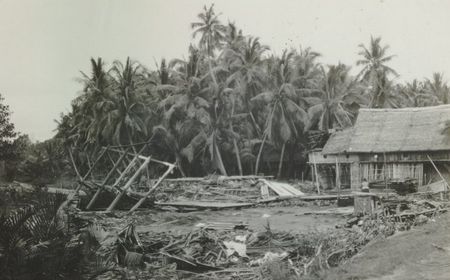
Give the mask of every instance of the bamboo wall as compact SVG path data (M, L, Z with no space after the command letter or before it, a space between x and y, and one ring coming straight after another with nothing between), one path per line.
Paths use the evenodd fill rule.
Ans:
M421 186L441 179L437 172L431 164L427 156L429 156L435 163L445 179L450 183L450 151L432 152L396 153L376 154L359 154L323 155L320 150L313 151L308 154L309 163L311 167L316 166L318 173L318 178L320 185L324 188L331 188L336 187L336 172L329 172L337 163L342 165L346 164L350 166L349 172L340 172L340 182L349 181L352 190L360 190L362 179L365 178L369 181L384 180L384 176L389 179L398 179L413 178L417 179L418 185Z

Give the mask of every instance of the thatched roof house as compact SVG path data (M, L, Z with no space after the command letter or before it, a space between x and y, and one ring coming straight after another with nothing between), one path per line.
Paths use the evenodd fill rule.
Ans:
M354 127L335 132L329 139L321 151L314 151L310 153L310 164L323 164L322 169L329 168L337 170L339 165L350 166L350 179L352 188L357 188L363 178L373 181L388 179L398 179L413 178L417 180L419 186L427 184L433 181L440 180L444 177L450 181L450 105L429 107L394 109L360 109L359 114ZM442 176L437 172L431 161L441 170ZM328 177L334 172L328 172ZM327 180L332 182L333 178Z

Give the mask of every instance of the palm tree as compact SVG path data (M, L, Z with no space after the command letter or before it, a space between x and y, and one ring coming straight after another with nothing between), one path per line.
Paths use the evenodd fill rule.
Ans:
M206 51L207 55L213 56L215 49L220 46L225 37L226 27L222 25L214 11L214 3L208 8L204 5L203 12L198 14L199 22L191 23L191 28L194 29L193 35L194 39L198 33L202 37L200 38L199 45L202 50Z
M389 45L381 46L381 37L374 38L372 37L368 48L361 44L359 45L360 51L358 54L363 57L355 63L364 67L357 76L360 77L372 87L373 97L369 107L382 107L386 99L384 95L387 93L387 86L389 83L388 76L391 75L398 76L397 72L385 64L390 61L391 61L394 55L387 55L387 50L389 49Z
M350 79L348 73L350 68L343 64L329 66L327 72L323 66L322 69L322 73L323 77L316 91L321 99L321 103L313 106L308 109L309 117L311 121L309 128L316 126L320 130L328 130L332 128L339 127L344 128L352 125L352 120L355 116L346 108L346 99L357 100L362 103L364 103L364 97L359 90L355 81Z
M306 111L297 104L298 96L292 83L295 78L292 64L295 56L295 52L285 50L280 59L276 59L273 64L273 68L270 72L273 78L271 90L261 93L251 99L255 103L259 103L263 105L269 105L268 116L267 114L265 129L262 142L258 154L255 167L255 174L257 174L259 169L259 164L264 145L267 139L277 144L281 145L281 152L278 173L278 177L281 176L285 147L287 142L294 140L307 128L308 118Z
M359 75L362 79L367 81L376 79L376 73L384 73L387 75L394 74L392 75L398 76L397 72L394 69L384 64L392 60L395 55L389 55L388 57L386 53L389 48L389 45L381 46L381 37L375 38L371 37L370 44L368 48L361 44L359 46L360 50L358 54L363 58L357 61L357 65L362 65L363 69L360 71Z
M264 89L266 78L266 73L263 67L264 61L262 56L268 49L268 47L260 44L259 39L250 37L247 40L246 44L238 51L231 49L225 50L229 59L227 61L230 73L231 73L227 79L227 86L236 89L240 92L246 112L249 115L250 121L257 135L260 135L260 129L251 106L250 100L259 92Z
M163 151L162 156L170 154L175 158L175 162L179 171L183 177L187 176L183 163L183 155L182 151L186 146L190 144L195 135L200 132L197 126L194 121L191 120L183 122L179 121L175 125L170 127L166 127L163 125L158 125L153 128L153 135L155 136L152 142L152 146L157 148L158 153L159 152ZM191 158L188 158L189 162L192 162L194 156L193 153ZM161 159L168 160L172 160L169 158L164 157Z
M431 81L430 79L426 79L425 86L426 91L430 93L432 95L436 96L438 100L442 102L444 104L448 104L449 100L449 94L450 90L446 82L444 80L443 75L444 74L435 72L433 75Z
M91 57L91 76L81 72L82 76L80 80L84 85L83 93L72 102L72 112L71 117L73 121L73 128L71 132L72 136L77 139L75 143L85 149L91 146L98 146L105 142L101 137L102 126L101 125L101 121L106 113L112 108L113 104L111 100L111 80L104 68L104 63L100 57L96 61Z
M112 98L114 106L106 115L103 119L102 123L103 129L102 134L105 139L112 139L114 144L134 144L135 139L146 139L148 133L148 129L145 122L145 118L152 113L144 103L145 85L146 81L143 79L140 65L127 58L125 65L118 61L115 61L111 70L111 75L113 79L114 91Z
M238 51L242 48L245 43L245 38L243 35L242 30L238 29L235 23L228 23L228 25L226 28L226 32L224 40L224 50L230 49L231 50ZM225 53L227 52L222 52Z

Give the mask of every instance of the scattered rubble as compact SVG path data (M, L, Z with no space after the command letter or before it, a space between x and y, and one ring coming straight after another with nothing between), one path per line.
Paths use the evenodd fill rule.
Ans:
M108 214L109 224L100 224L101 220L92 219L93 212L86 216L84 212L78 212L73 220L81 230L78 238L89 238L97 240L97 246L92 246L89 253L95 255L95 261L103 263L102 267L109 267L94 279L103 279L100 275L111 277L111 273L125 274L129 277L156 279L212 279L216 278L229 279L273 279L274 275L286 277L281 279L294 279L307 276L315 275L324 269L337 266L357 253L370 242L430 221L439 212L446 211L448 206L443 202L426 200L409 197L396 196L382 201L382 206L372 215L349 218L346 224L339 225L333 230L305 233L285 232L274 229L267 223L265 230L256 231L244 223L221 223L217 222L199 223L188 232L183 233L171 232L137 232L135 223L125 223L124 216L115 218L113 213ZM315 214L334 214L333 211L319 211ZM343 214L351 214L347 209Z

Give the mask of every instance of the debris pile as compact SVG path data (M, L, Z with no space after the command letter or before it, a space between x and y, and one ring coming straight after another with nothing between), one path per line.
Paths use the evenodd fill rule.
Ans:
M262 202L269 202L284 198L290 198L302 196L305 194L289 184L269 181L262 177L252 176L234 176L229 177L220 176L209 178L199 178L169 179L165 180L160 190L154 197L155 205L163 207L166 206L174 207L185 210L194 209L217 209L247 207Z
M272 279L272 273L300 277L313 274L327 268L336 266L358 252L369 242L379 237L385 237L391 235L397 230L396 221L386 217L375 219L365 217L356 219L352 224L334 230L321 232L299 233L276 231L271 228L269 223L263 231L253 231L244 224L238 224L232 227L224 227L212 228L207 225L201 224L188 233L165 232L159 233L150 231L137 233L134 224L128 224L122 230L109 231L103 227L95 224L87 227L85 231L91 239L98 240L98 245L90 252L96 255L95 261L110 265L112 270L125 272L129 275L152 277L172 275L188 279L210 279L216 277L227 279ZM172 279L168 277L160 279Z

